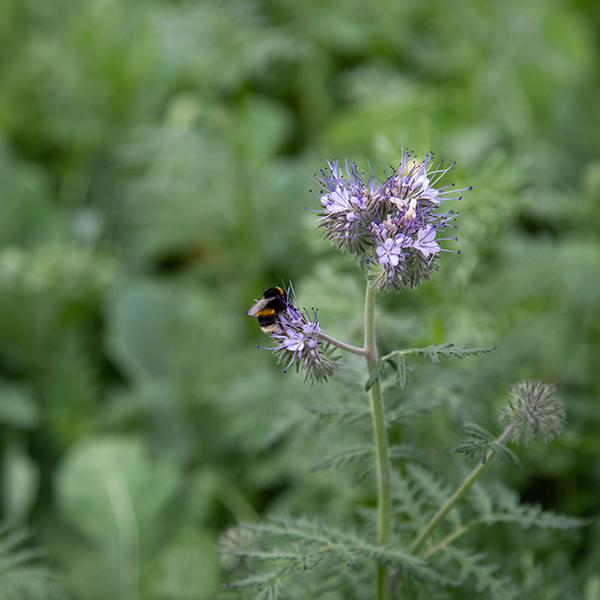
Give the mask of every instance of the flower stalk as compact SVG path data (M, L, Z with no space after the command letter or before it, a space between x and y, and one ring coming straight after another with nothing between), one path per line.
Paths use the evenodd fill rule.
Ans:
M345 351L363 356L367 356L367 350L364 348L360 348L346 343L336 339L329 335L322 332L318 332L318 337L327 342Z
M430 536L447 515L454 507L466 494L492 463L496 455L494 453L490 453L484 462L480 463L465 479L443 506L437 511L417 537L409 550L409 554L415 555L419 553ZM512 424L497 438L496 443L503 444L511 438L515 428Z
M377 464L378 504L379 521L378 540L379 544L384 545L390 542L392 525L391 510L391 465L390 461L383 400L380 380L378 379L373 385L370 391L370 407L373 423ZM375 330L375 289L369 281L367 285L365 305L365 345L367 366L370 374L377 363L377 354ZM389 596L388 572L387 568L383 566L378 566L378 600L383 600Z

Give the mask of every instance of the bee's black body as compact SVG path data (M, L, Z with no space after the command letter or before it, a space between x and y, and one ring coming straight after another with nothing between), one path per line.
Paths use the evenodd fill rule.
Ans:
M267 333L271 333L277 328L277 316L286 309L286 294L282 288L278 287L274 287L265 290L262 298L255 303L247 312L248 316L253 316L258 319L260 327Z

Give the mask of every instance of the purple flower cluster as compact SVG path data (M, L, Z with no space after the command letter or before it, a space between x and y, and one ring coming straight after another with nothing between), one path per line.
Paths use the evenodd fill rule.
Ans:
M440 179L452 166L441 168L442 161L434 166L432 153L427 154L422 162L414 160L411 152L406 151L397 169L393 169L385 181L378 180L372 170L368 173L359 173L356 164L347 160L343 169L334 161L314 179L324 187L319 196L322 208L319 212L320 226L325 229L325 238L331 240L333 247L352 254L362 261L367 270L367 276L377 291L399 291L407 285L413 287L430 278L430 273L437 268L435 261L442 249L439 242L447 238L441 238L437 235L456 218L456 213L438 211L443 202L450 199L461 199L453 184L439 188L434 187Z
M334 354L335 347L327 341L319 336L321 329L318 322L317 311L313 309L312 320L306 310L302 311L294 305L292 299L293 290L290 286L285 292L285 310L277 315L277 326L271 334L278 344L275 348L270 348L278 358L278 363L286 363L285 372L295 363L297 370L305 374L305 379L322 383L334 374L340 365L340 357Z

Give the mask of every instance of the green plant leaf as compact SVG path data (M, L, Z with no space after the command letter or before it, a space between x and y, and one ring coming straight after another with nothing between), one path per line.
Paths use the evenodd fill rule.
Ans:
M156 460L151 458L143 443L135 438L111 436L100 438L89 438L73 446L58 469L55 480L56 498L62 516L102 550L109 569L108 588L112 587L115 594L133 593L139 584L141 566L152 554L157 541L154 537L159 530L163 512L180 484L180 478L177 467L166 459Z
M411 355L416 356L421 355L427 360L436 365L440 365L440 357L450 358L452 357L460 359L470 355L492 352L496 348L468 348L466 345L458 347L451 343L445 343L438 345L433 345L421 348L417 348L400 350L395 351L379 359L374 368L365 386L366 391L369 391L374 383L382 374L387 363L397 372L397 378L399 387L402 391L406 388L408 373L408 368L406 357Z
M463 431L468 435L467 439L462 441L460 445L453 449L452 452L463 453L472 458L479 452L483 453L481 458L482 464L486 461L489 450L498 455L503 462L512 462L522 469L522 463L516 454L505 445L497 442L495 436L477 424L471 423L467 423L463 425Z
M362 459L373 454L374 450L372 445L361 445L348 448L333 456L326 459L311 467L312 472L326 469L331 467L338 468L343 465L347 465L357 459Z

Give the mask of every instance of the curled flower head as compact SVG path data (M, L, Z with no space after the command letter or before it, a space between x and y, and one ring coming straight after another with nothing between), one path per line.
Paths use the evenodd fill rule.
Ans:
M355 163L347 161L342 169L336 160L314 178L323 188L319 196L321 207L319 214L320 227L325 228L324 236L335 248L352 254L362 262L375 289L379 291L399 291L407 285L413 287L430 278L430 273L438 268L435 261L442 250L439 242L447 238L439 237L439 233L455 219L456 213L438 211L445 200L460 199L454 186L435 187L439 180L451 167L442 168L442 160L435 167L432 153L427 154L423 161L413 160L411 152L405 152L398 168L391 171L385 181L380 181L371 169L368 173L360 173Z
M311 317L308 311L299 309L294 303L295 296L291 286L283 291L282 301L285 306L282 311L277 311L275 325L270 332L273 339L277 342L277 346L270 348L278 358L278 363L286 363L285 372L295 363L297 371L304 373L306 379L320 383L324 382L333 375L340 365L340 357L334 354L335 347L320 335L321 329L318 322L317 311L313 308Z
M539 436L543 443L547 443L562 432L566 423L566 412L562 400L556 396L556 386L539 381L528 380L517 383L509 388L509 403L501 407L499 419L501 424L506 427L513 427L512 440L518 443L522 443L528 446L532 444L536 436Z
M224 568L233 571L251 571L254 566L254 560L249 556L257 551L264 550L264 539L260 533L251 530L241 525L237 525L229 528L220 535L217 550L221 564Z

